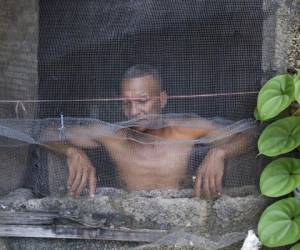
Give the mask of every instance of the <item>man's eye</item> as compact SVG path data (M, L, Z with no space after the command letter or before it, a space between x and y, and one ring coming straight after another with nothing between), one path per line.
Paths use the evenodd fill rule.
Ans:
M142 98L138 100L139 103L143 104L149 101L149 98L145 97L146 98Z

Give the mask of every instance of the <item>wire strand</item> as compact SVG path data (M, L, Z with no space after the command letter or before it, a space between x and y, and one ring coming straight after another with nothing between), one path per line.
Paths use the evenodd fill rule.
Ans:
M101 98L81 99L64 99L52 100L54 99L46 100L16 100L0 100L0 103L45 103L50 102L48 103L63 102L88 102L86 101L94 102L98 102L96 101L103 102L117 101L134 100L140 100L144 98L131 98L117 97L113 97L111 98ZM230 96L236 96L247 95L258 94L258 91L251 91L247 92L239 92L219 93L202 94L188 95L178 95L168 96L167 99L190 99L204 97L209 97Z

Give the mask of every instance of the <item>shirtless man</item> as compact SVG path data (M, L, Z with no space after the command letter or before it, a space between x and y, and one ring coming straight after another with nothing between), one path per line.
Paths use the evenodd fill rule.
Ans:
M175 189L179 189L187 177L187 165L193 147L193 143L176 143L176 141L193 140L204 136L220 133L212 122L186 120L181 123L196 122L200 125L196 128L171 125L156 129L150 129L148 125L153 121L141 119L141 125L117 131L118 136L101 136L93 138L81 136L88 130L90 134L95 130L95 135L105 128L110 133L108 128L101 127L75 128L70 132L79 135L76 139L71 139L71 144L80 147L93 147L101 144L105 146L115 164L118 174L127 190ZM125 75L121 84L121 93L124 98L123 105L123 112L128 119L137 119L146 115L160 114L167 102L167 93L161 89L159 76L155 69L146 65L137 65L130 68ZM224 161L226 157L232 156L240 152L240 146L246 143L242 136L236 136L230 144L221 144L208 152L197 171L194 188L196 197L213 197L220 194L222 187L222 180L224 169ZM88 186L91 197L93 197L96 189L96 171L88 158L83 151L75 147L68 147L65 151L67 158L69 170L68 185L71 194L78 196ZM161 144L144 144L132 139L135 135L140 133L152 137L169 141L171 143Z

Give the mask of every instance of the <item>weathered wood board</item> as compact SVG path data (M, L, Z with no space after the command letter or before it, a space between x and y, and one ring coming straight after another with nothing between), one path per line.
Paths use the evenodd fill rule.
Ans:
M95 227L85 226L74 223L74 220L70 220L70 224L55 224L56 220L59 219L59 214L55 213L15 212L0 212L0 237L22 237L45 238L58 238L81 239L111 240L120 241L145 242L151 242L156 241L167 234L167 230L134 230L125 228L113 229L101 227Z

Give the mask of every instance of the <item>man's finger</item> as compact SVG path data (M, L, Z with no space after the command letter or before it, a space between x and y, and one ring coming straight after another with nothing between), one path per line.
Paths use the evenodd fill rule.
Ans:
M216 183L217 194L220 195L222 190L222 176L220 175L218 175L215 177Z
M201 187L202 183L201 181L201 177L197 177L199 178L196 178L196 180L194 188L194 192L196 197L200 197L201 193Z
M196 197L200 197L201 196L202 188L202 174L197 174L195 183L194 188L195 195Z
M80 166L78 169L77 167L76 175L74 180L70 189L71 193L75 193L81 181L83 169Z
M211 198L215 197L217 195L217 191L216 182L215 176L212 176L210 179L210 192Z
M204 197L209 198L211 196L210 193L210 177L209 179L206 175L206 178L204 180L204 187L203 191L204 191L203 193Z
M86 186L88 180L88 176L87 171L83 171L80 184L79 185L76 191L76 196L79 196L82 192L83 190Z
M68 159L69 174L68 181L68 188L70 189L74 181L76 174L76 168L73 164L73 163L72 159Z
M97 180L96 179L95 170L93 169L90 173L88 177L89 187L90 197L94 197L96 190L96 184Z

